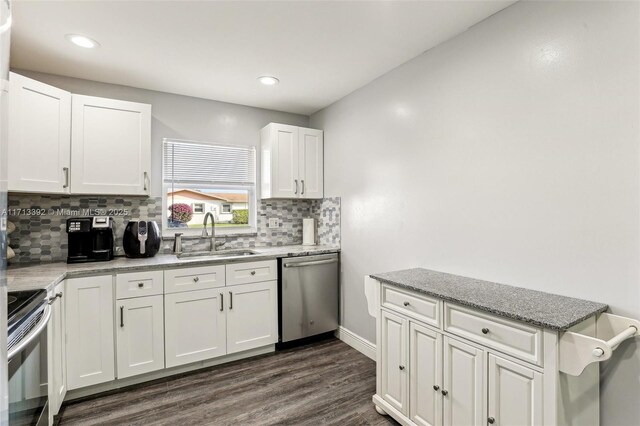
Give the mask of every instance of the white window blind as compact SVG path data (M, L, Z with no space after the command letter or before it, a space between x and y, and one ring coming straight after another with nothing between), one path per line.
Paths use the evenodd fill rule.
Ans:
M165 139L163 149L163 158L164 182L181 183L197 183L231 185L255 185L256 163L255 147L216 144L201 142Z

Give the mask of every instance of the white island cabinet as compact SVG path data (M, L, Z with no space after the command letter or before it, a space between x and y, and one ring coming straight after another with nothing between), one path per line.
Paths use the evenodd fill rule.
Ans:
M370 314L377 318L377 390L373 400L379 413L390 415L403 425L437 426L466 425L538 426L571 425L599 425L599 377L598 362L609 358L621 341L638 333L640 324L637 320L604 313L606 305L420 269L413 269L365 277L365 290ZM529 309L525 303L532 303L535 308Z

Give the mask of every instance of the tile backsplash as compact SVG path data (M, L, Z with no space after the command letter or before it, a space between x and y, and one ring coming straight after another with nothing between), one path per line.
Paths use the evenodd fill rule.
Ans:
M162 197L88 196L70 196L27 194L9 194L9 220L15 224L16 228L9 236L9 245L16 254L11 263L23 263L65 261L67 256L66 219L73 216L89 216L93 214L105 214L100 211L113 210L113 214L116 238L116 255L124 255L122 248L122 237L126 224L131 220L155 220L160 224L162 220ZM302 244L302 218L315 217L317 224L317 240L319 244L340 245L340 197L333 197L320 200L260 200L257 204L257 233L233 236L218 236L216 240L225 242L221 249ZM208 250L208 241L197 237L183 237L183 251ZM171 253L174 240L168 238L162 240L161 253ZM280 226L275 228L268 227L268 218L277 218ZM173 237L172 233L164 236Z

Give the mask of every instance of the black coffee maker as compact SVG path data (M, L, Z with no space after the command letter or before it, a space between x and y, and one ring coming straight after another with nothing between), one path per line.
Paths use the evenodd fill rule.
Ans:
M108 261L113 259L114 253L114 231L113 218L106 216L96 216L94 217L83 217L67 219L66 230L68 234L68 252L67 263L76 263L102 261Z

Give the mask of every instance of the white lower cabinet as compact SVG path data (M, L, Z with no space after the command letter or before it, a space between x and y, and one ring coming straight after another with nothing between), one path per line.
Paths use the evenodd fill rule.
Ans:
M489 376L488 417L490 423L497 425L508 425L531 426L543 424L543 391L542 374L494 355L489 354Z
M421 323L398 312L393 312L383 308L379 312L378 332L379 340L377 374L377 395L373 398L380 409L406 425L433 426L469 426L493 424L507 426L531 426L543 424L543 374L535 369L527 367L525 362L520 363L508 360L475 343L452 337L430 325Z
M164 365L164 316L163 295L158 295L119 300L117 302L116 332L117 356L117 375L119 379L163 369Z
M381 334L382 338L381 363L382 368L380 377L381 383L380 394L390 405L403 414L407 413L408 392L407 385L407 333L408 321L399 316L386 311L382 311L381 320Z
M166 366L173 367L225 355L226 351L226 315L224 307L224 288L220 288L168 294L165 295L165 344Z
M227 353L234 353L276 343L278 339L277 294L277 281L267 281L257 283L238 285L226 288L228 296L227 325Z
M113 321L114 316L113 281L113 275L68 279L66 283L65 306L66 330L67 334L66 348L67 388L71 390L106 382L115 379L115 353Z
M483 375L485 366L484 359L485 354L483 350L477 348L457 340L444 336L444 366L443 371L444 375L441 393L443 397L443 408L444 412L443 421L444 425L482 425L486 424L482 407L483 407L484 384Z
M49 390L50 416L57 415L67 392L66 377L65 352L64 348L66 331L64 315L65 313L64 286L64 282L56 285L51 306L52 311L49 326L48 340L49 356L49 365L52 367L48 369L49 381Z
M442 335L427 327L412 322L410 323L409 348L410 367L409 386L410 399L409 403L410 413L409 417L415 424L423 426L433 426L440 425L442 420L441 402L442 398L441 391L442 381L440 372L442 371Z

